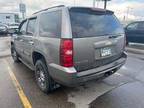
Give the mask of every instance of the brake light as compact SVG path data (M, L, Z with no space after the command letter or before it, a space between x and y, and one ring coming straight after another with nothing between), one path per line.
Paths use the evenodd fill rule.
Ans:
M73 40L71 39L61 39L60 48L60 65L66 67L72 67L73 65Z

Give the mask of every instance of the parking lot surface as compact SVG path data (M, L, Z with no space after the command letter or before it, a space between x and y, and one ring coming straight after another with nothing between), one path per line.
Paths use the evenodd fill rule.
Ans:
M0 82L1 86L0 91L0 103L2 106L2 108L22 108L24 103L21 100L19 96L16 88L9 73L9 71L8 67L10 67L10 69L14 74L19 83L22 88L23 91L29 102L33 108L85 108L92 107L105 108L109 106L110 104L110 108L114 108L118 104L119 106L119 104L125 108L135 108L128 105L133 105L130 103L137 103L141 102L141 107L138 108L142 108L144 107L143 100L144 97L143 92L144 88L143 86L144 76L143 71L144 67L143 65L144 61L140 60L141 59L129 57L125 66L117 73L104 80L94 81L88 82L84 85L79 86L74 88L62 87L53 92L49 94L44 94L44 93L40 91L35 82L34 73L34 72L29 69L24 65L21 62L20 64L14 63L11 57L6 57L8 58L4 58L0 59L0 64L1 70L0 75ZM139 105L140 104L134 104L136 105L134 106ZM115 102L112 101L115 100Z
M34 72L32 71L23 64L21 63L14 63L11 57L9 56L5 56L1 58L0 59L0 108L55 108L144 108L144 70L144 60L142 59L143 55L128 53L128 59L126 63L118 72L111 76L103 80L100 80L90 81L85 84L78 87L71 88L65 87L62 86L53 92L48 94L44 94L44 93L40 91L36 84L34 76Z

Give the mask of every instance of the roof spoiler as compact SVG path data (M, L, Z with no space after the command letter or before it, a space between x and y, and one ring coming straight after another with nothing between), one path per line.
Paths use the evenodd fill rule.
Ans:
M38 11L32 14L34 14L41 13L39 12L45 11L49 9L60 7L65 7L65 5L57 5L59 6L55 6L51 7Z
M71 6L70 11L77 12L85 12L99 14L114 14L114 12L109 10L98 8L94 8L80 7L72 7Z

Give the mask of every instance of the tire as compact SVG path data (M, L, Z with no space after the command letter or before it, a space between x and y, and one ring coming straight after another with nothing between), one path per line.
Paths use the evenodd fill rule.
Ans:
M37 84L41 91L45 92L43 93L48 93L54 91L52 90L56 89L56 85L55 87L56 84L52 78L50 76L48 72L48 69L46 63L44 59L39 59L41 60L37 60L35 66L35 76Z
M14 61L14 62L19 63L20 61L17 53L14 47L15 46L11 46L11 55Z

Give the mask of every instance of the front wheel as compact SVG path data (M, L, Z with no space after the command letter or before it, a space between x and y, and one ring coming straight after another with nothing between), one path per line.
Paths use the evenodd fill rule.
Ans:
M11 54L14 61L14 62L18 63L19 61L20 63L18 55L14 47L15 46L11 46Z

